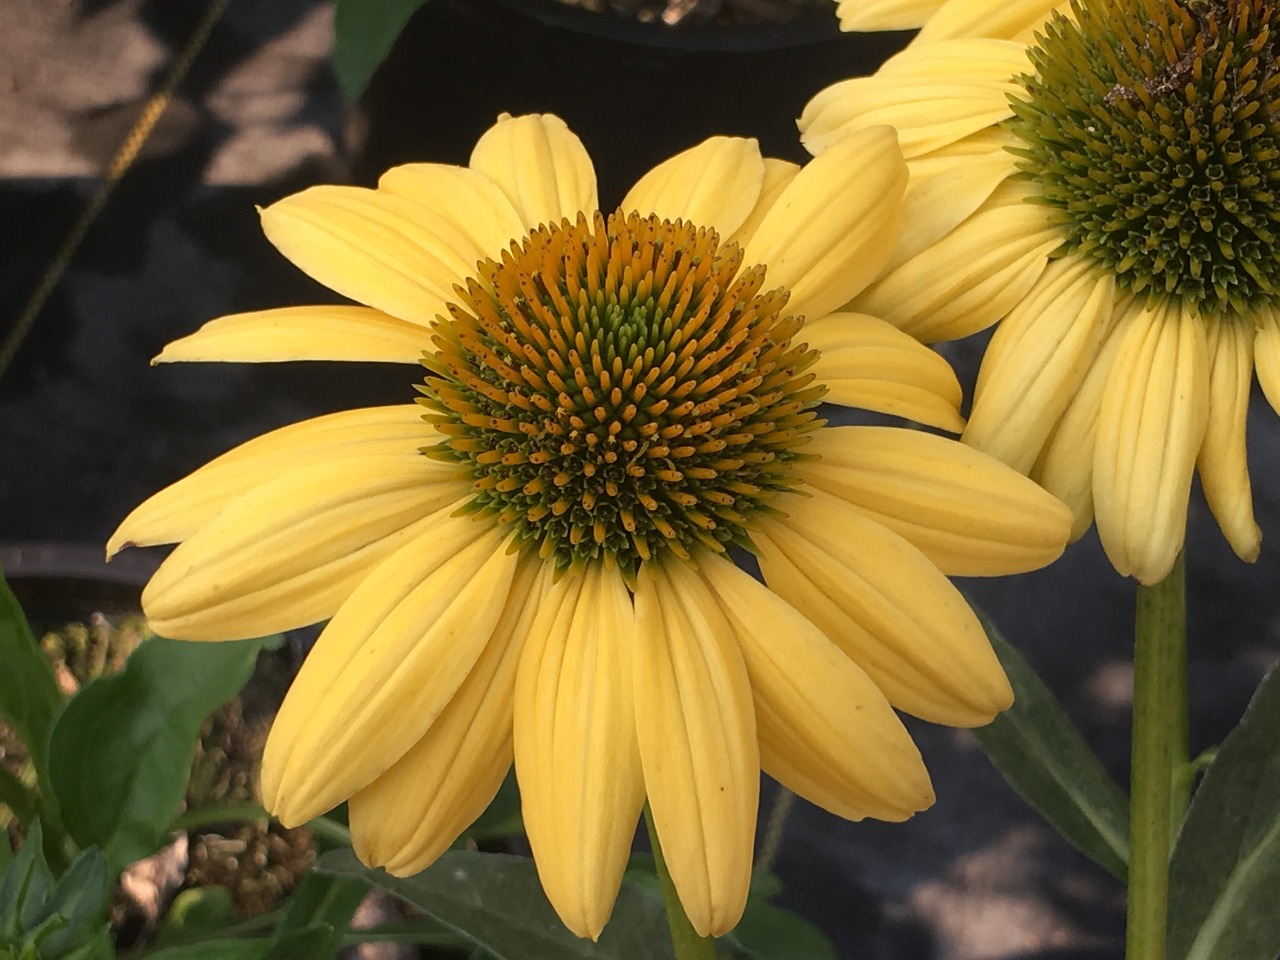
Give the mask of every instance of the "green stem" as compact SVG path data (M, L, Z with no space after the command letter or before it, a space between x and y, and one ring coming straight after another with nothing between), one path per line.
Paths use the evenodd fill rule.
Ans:
M213 824L234 822L266 820L270 819L270 814L258 804L248 803L238 803L213 806L192 808L179 815L170 825L169 832L192 830Z
M1169 575L1156 585L1138 588L1135 632L1129 876L1126 960L1165 960L1169 859L1176 825L1181 823L1188 801L1189 782L1182 775L1187 763L1187 681L1185 571L1181 553Z
M676 960L716 960L716 952L713 938L700 936L694 929L684 910L665 860L650 809L646 803L644 817L651 845L658 877L664 900Z

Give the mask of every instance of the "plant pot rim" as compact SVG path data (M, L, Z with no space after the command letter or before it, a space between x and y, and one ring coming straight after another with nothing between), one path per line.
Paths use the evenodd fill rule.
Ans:
M108 562L101 542L49 541L16 541L0 542L0 569L6 580L55 580L60 579L117 584L141 589L158 568L161 559L147 552L132 551L119 555Z

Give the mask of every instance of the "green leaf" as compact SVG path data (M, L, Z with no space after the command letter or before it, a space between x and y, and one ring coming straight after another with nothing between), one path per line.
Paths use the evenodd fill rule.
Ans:
M295 960L318 957L333 935L333 930L323 924L294 931L280 938L240 939L228 938L170 947L146 954L147 960Z
M12 859L0 881L0 944L28 953L34 949L43 960L52 960L84 952L81 948L100 941L106 921L106 907L111 887L104 856L98 848L92 847L81 852L59 879L55 879L44 856L42 828L38 820L33 820L22 848Z
M1280 952L1280 701L1280 668L1275 669L1262 681L1239 725L1224 741L1195 794L1175 846L1171 862L1168 949L1169 960L1274 960Z
M4 665L0 672L0 713L22 740L32 760L40 784L47 783L47 762L50 733L64 701L58 691L51 666L31 632L24 614L4 579L0 576L0 662Z
M567 960L572 957L599 960L670 960L673 954L661 898L624 880L612 917L598 942L580 939L563 926L542 891L533 862L527 858L469 851L449 851L424 872L410 878L396 878L361 865L351 850L338 850L320 856L316 869L328 873L361 877L405 900L498 960Z
M371 884L362 878L324 875L312 872L306 875L297 889L291 896L273 939L277 942L284 942L298 930L323 926L328 932L328 938L310 951L309 957L315 958L335 956L356 909L371 890Z
M0 766L0 804L8 807L16 819L21 823L26 824L36 815L38 808L38 796L4 766Z
M1119 878L1126 877L1128 857L1128 801L1051 693L1019 653L1000 634L993 623L975 608L1015 691L1015 704L985 727L973 731L985 752L1007 781L1075 847Z
M198 936L211 933L228 924L232 916L233 900L230 890L222 885L188 889L179 892L166 912L150 944L154 949L194 939Z
M45 957L58 957L85 943L91 932L98 932L106 917L106 905L113 885L108 873L106 858L98 847L89 847L80 853L61 877L46 904L46 909L50 916L57 916L65 920L65 926L47 938L41 945L41 954Z
M59 801L67 831L82 846L96 844L104 848L113 873L159 848L184 794L193 748L204 719L239 690L251 673L260 644L255 640L215 643L194 643L154 638L141 644L128 659L122 672L92 680L66 706L54 727L50 743L49 781Z
M361 96L378 66L387 55L412 15L426 0L337 0L334 19L335 43L333 58L334 70L345 95L353 102Z
M834 945L815 925L791 911L762 899L750 899L741 920L731 933L730 938L756 960L838 960Z

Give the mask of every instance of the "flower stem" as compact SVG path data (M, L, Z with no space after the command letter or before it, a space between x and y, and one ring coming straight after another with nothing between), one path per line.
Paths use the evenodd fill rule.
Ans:
M684 910L665 860L649 806L644 806L644 817L655 862L656 869L664 900L676 960L716 960L716 952L713 938L700 936L694 929Z
M1181 553L1170 573L1156 585L1138 588L1135 630L1133 720L1130 802L1130 843L1126 960L1165 960L1169 860L1174 832L1187 809L1189 781L1183 774L1187 763L1187 672L1185 582L1184 560Z

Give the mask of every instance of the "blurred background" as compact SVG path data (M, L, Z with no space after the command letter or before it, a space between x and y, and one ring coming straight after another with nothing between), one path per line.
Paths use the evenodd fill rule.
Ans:
M503 112L557 112L580 135L596 162L602 206L618 200L631 182L658 161L716 132L758 137L766 154L804 161L793 121L813 92L838 79L872 70L910 35L841 36L829 0L598 0L573 6L550 0L427 0L357 104L345 101L331 66L334 6L321 0L231 0L183 77L141 150L92 224L0 377L0 559L9 575L101 578L101 544L139 500L243 439L303 417L364 404L403 402L414 394L403 368L377 365L147 366L164 343L223 313L337 299L277 255L259 232L255 208L319 181L371 184L385 167L412 159L465 164L474 140ZM799 802L786 823L776 869L784 887L780 900L826 930L842 957L864 960L1108 960L1122 956L1123 894L1120 884L1067 845L999 778L969 733L912 724L939 793L936 807L905 825L850 824ZM11 334L68 235L100 189L119 147L209 11L206 0L0 0L0 343ZM1041 673L1118 781L1127 780L1133 586L1110 570L1092 533L1050 570L964 586ZM1259 521L1268 537L1258 564L1244 566L1228 551L1196 490L1192 500L1188 560L1192 754L1222 739L1280 649L1280 428L1258 395L1248 434ZM106 577L134 583L156 564L161 551L133 552L107 568ZM943 347L971 386L980 342Z

